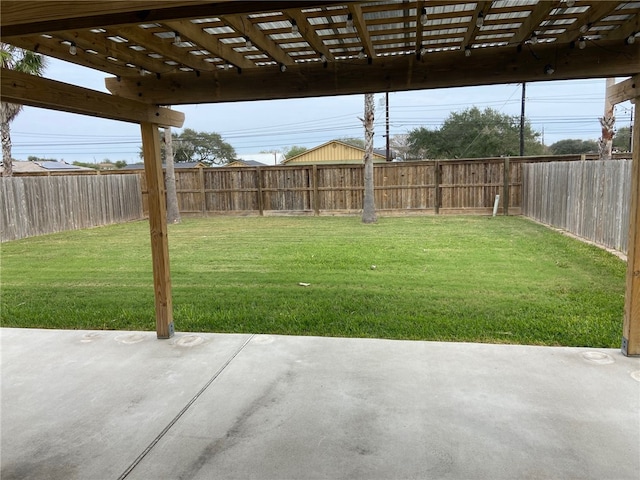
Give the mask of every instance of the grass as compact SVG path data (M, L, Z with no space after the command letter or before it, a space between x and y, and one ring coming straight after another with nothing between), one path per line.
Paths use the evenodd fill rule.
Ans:
M262 333L602 347L619 347L623 314L625 264L611 254L556 233L520 217L421 217L381 218L376 225L362 225L357 217L218 217L186 220L169 227L175 325L178 331ZM37 237L3 244L1 255L1 317L3 326L51 328L155 330L155 320L148 224L140 222Z

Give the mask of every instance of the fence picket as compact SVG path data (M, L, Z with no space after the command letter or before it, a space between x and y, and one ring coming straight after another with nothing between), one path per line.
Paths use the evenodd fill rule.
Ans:
M523 195L522 214L536 220L568 231L593 242L626 253L628 240L630 192L631 176L631 160L612 160L614 161L562 162L527 164L523 165Z
M57 175L53 176L20 176L0 178L0 208L2 221L0 235L1 242L72 229L78 229L139 219L143 218L143 214L140 179L139 175L104 175L96 176Z

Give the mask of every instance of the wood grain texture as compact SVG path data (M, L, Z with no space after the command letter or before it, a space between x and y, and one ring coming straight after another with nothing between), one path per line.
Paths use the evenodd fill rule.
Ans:
M631 194L629 220L629 243L627 259L626 292L623 331L623 337L626 341L626 347L622 351L627 355L640 355L640 147L640 128L634 128L633 135L633 143L634 147L631 176ZM640 114L640 97L635 98L635 115Z
M182 127L184 120L184 114L170 109L145 104L129 99L122 98L96 91L3 68L1 72L1 85L0 96L3 102L15 103L37 107L123 121L132 123L149 122L164 126Z
M168 234L166 212L166 197L160 151L160 140L157 125L149 123L141 123L145 172L147 181L149 218L153 271L153 278L155 298L156 327L157 337L164 339L169 338L174 335L171 287L171 279L169 263Z
M122 77L119 81L114 78L106 78L107 89L113 94L150 103L171 105L308 97L398 91L567 79L635 75L640 69L640 48L636 45L622 45L618 42L601 42L601 48L581 49L560 48L554 45L541 45L536 49L536 59L527 51L514 48L504 48L498 51L477 51L463 61L446 53L433 53L419 61L413 56L377 58L371 65L365 60L355 60L348 63L332 62L325 69L319 62L291 65L282 73L277 66L243 70L241 75L234 71L222 71L198 75L168 74L159 77ZM553 75L545 75L544 68L548 64L556 67Z

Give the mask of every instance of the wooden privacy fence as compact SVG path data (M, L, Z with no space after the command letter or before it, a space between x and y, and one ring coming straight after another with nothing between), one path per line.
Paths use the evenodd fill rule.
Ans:
M611 161L576 162L558 162L523 165L523 192L522 213L542 223L557 227L604 246L626 253L628 245L629 213L631 189L631 160L615 160Z
M306 166L228 167L186 169L176 170L176 187L180 212L186 214L274 215L279 214L327 215L353 214L361 211L363 195L363 167L359 165L310 165ZM431 161L377 164L374 169L375 196L376 210L382 214L401 214L491 213L496 195L501 195L501 213L520 214L521 164L525 159L494 158L477 160ZM142 185L146 211L146 183L142 177Z
M140 219L144 217L142 205L140 178L136 175L58 175L54 176L36 176L4 177L0 178L1 242L44 234Z
M359 165L330 165L282 166L175 169L179 210L184 214L274 215L279 214L325 215L355 214L361 212L363 193L363 167ZM527 162L574 161L597 158L595 155L565 155L558 156L517 157L408 162L378 164L374 165L375 201L377 212L381 214L488 214L492 212L496 195L500 194L500 214L521 214L522 165ZM141 171L145 212L146 213L146 184Z

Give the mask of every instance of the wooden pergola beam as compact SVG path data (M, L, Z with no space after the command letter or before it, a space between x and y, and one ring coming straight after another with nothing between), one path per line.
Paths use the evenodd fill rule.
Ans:
M640 49L635 45L626 46L619 43L600 42L601 48L558 50L555 45L539 45L534 58L526 49L520 52L514 47L495 52L479 49L469 58L452 57L445 54L430 53L418 61L413 55L401 57L379 57L370 65L365 62L331 62L326 69L317 62L292 65L283 75L276 67L265 67L243 71L241 75L231 72L204 73L198 77L173 74L162 75L160 79L153 77L107 78L106 87L114 94L156 104L189 104L354 94L439 88L568 79L635 75L640 64ZM554 66L556 72L551 76L544 73L546 64ZM272 75L264 75L265 71L273 71Z
M421 13L424 6L424 0L418 0L416 4L416 25L415 48L415 52L417 57L419 57L421 49L422 49L423 35L424 26L422 25L421 18Z
M237 52L231 47L223 42L217 41L214 37L207 33L199 26L189 21L168 21L163 24L179 33L183 36L195 42L213 54L221 58L227 62L241 68L251 68L256 66L252 61L248 60L241 54Z
M156 328L158 338L170 338L174 332L172 312L171 283L170 277L164 179L160 153L159 126L168 126L181 127L184 122L184 114L167 108L154 106L79 87L10 70L2 69L0 97L3 102L8 102L141 124L143 152L148 189L149 221L150 225L156 314Z
M582 25L587 25L595 23L612 13L616 9L617 5L615 2L609 2L603 1L589 9L578 17L578 20L572 26L573 28L569 29L557 38L556 42L568 42L577 40L584 35L588 35L588 33L584 34L579 30Z
M247 39L251 39L253 43L277 62L284 65L289 66L295 63L293 59L282 50L278 44L252 24L251 20L241 15L234 15L221 17L222 20L229 25L241 35L245 36Z
M542 2L537 5L530 15L525 19L520 27L509 41L514 44L519 44L530 38L533 33L539 29L540 24L547 16L552 9L557 8L555 2Z
M184 122L184 114L177 111L107 94L100 92L3 68L0 77L0 97L3 102L13 103L122 121L133 123L141 123L146 122L164 126L181 127Z
M174 40L170 39L162 42L155 42L154 47L155 53L161 54L165 59L169 59L198 71L212 71L216 69L215 65L203 61L200 56L190 55L187 49L174 45ZM134 26L123 27L119 30L119 34L123 35L129 42L129 44L148 44L150 34L140 27Z
M609 104L614 105L629 100L634 99L640 95L640 74L613 85L607 89L607 99Z
M92 69L102 71L109 74L126 76L132 74L132 69L122 64L114 64L114 62L109 62L100 56L96 55L73 55L67 51L61 53L59 50L59 40L51 38L46 38L42 36L30 36L28 37L12 37L12 44L20 48L56 58ZM150 72L156 69L149 69ZM80 46L77 48L84 48Z
M309 45L320 54L324 55L328 61L332 61L335 59L329 48L324 44L322 40L317 34L306 18L301 12L294 10L289 10L285 12L289 19L296 22L300 34Z
M102 2L76 1L68 0L66 8L60 6L61 2L52 2L45 0L3 0L0 21L1 28L0 35L3 40L16 36L48 33L66 30L157 22L253 13L257 11L282 11L288 9L331 5L336 3L343 4L348 2L336 0L272 0L257 2L251 1L224 0L215 2L207 1L137 1L139 0Z
M356 4L349 4L348 9L352 16L354 28L355 28L357 32L364 49L365 53L369 59L374 59L376 55L367 27L367 23L365 22L361 6Z

